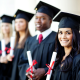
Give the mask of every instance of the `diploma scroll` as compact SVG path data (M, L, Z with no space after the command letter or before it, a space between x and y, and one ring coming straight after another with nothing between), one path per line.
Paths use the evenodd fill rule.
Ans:
M2 54L3 57L6 56L5 45L5 40L3 39L2 38L1 42Z
M15 38L16 37L11 37L10 41L10 45L11 49L10 50L10 55L13 56L14 54L13 55L14 50Z
M53 52L50 64L51 69L53 69L55 60L56 60L56 57L57 53L55 52ZM52 74L52 70L50 70L50 74L47 74L46 80L50 80L51 74Z
M27 58L28 56L29 65L31 66L33 61L32 60L31 51L27 51ZM34 68L33 66L33 70L34 72Z

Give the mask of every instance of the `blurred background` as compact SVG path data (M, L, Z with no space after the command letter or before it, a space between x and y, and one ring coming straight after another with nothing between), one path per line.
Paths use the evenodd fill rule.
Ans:
M80 15L80 9L79 11L80 5L80 0L0 0L0 16L4 14L11 15L9 16L14 16L15 13L17 9L19 9L34 13L35 13L35 10L34 9L38 2L41 1L45 2L54 6L60 9L61 9L61 11L69 12L75 14ZM33 36L36 34L34 21L35 19L35 15L33 18L29 23L29 28L30 32L32 35ZM52 30L57 32L58 28L58 22L53 22L51 26L51 28ZM14 28L14 20L13 22L13 30ZM1 20L0 22L1 24Z

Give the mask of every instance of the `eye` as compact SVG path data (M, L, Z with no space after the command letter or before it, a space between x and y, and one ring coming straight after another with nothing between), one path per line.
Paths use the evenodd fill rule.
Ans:
M36 16L35 19L38 19Z
M40 18L43 20L45 20L45 18Z
M5 26L8 27L8 25Z
M23 23L23 21L20 21L20 23Z
M65 33L68 34L72 34L69 32Z
M62 32L58 32L58 34L62 34Z

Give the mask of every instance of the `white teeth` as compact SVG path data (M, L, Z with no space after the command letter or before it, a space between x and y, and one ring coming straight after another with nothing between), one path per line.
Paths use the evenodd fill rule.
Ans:
M64 42L68 42L66 41L61 41Z
M38 27L40 27L40 25L35 26Z

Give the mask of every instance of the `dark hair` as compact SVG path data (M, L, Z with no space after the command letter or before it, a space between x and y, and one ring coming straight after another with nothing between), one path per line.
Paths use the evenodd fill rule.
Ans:
M64 61L62 61L62 59L65 54L65 52L64 52L64 47L61 46L58 39L58 32L56 36L55 51L57 51L57 59L56 59L55 68L56 66L59 65L59 64L61 65L62 64L64 65L60 68L61 69L61 71L67 71L71 69L72 66L72 62L75 55L79 54L80 53L80 42L79 43L80 39L79 39L79 31L77 31L76 29L72 29L72 33L73 33L73 38L72 38L72 51L70 52L70 55L68 55ZM60 63L62 63L60 64ZM62 61L62 62L61 61Z

